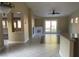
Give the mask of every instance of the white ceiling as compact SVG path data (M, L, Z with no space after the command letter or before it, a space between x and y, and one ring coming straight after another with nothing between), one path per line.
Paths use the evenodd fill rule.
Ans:
M54 15L55 16L65 16L70 14L79 8L79 2L26 2L27 5L32 9L33 13L37 16L45 17L49 17L54 16L52 15L47 14L51 12L50 11L52 8L61 13L60 15Z

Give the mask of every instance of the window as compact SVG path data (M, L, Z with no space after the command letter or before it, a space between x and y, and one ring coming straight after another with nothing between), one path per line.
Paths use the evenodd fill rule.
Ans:
M45 32L50 32L50 21L45 21Z
M16 22L14 22L14 28L16 28Z
M19 20L15 21L14 22L14 28L21 28L21 21Z
M55 20L46 20L45 23L45 32L48 33L46 32L51 33L56 33L57 31L57 21Z
M78 23L78 17L76 17L75 22L76 23Z
M18 20L18 28L21 28L21 22L22 21Z
M21 24L22 26L21 22L21 18L19 17L15 17L13 21L13 24L14 32L17 31L21 31L21 26L22 28Z
M2 25L3 29L7 28L7 18L3 18L2 23Z
M21 31L22 29L22 16L23 14L19 12L14 13L10 14L12 15L12 32Z
M78 18L77 16L74 20L72 17L71 22L72 23L78 23Z
M73 18L71 19L71 23L74 23Z
M2 22L3 28L6 28L6 25L4 19Z
M78 36L76 32L74 35L75 38L78 38Z

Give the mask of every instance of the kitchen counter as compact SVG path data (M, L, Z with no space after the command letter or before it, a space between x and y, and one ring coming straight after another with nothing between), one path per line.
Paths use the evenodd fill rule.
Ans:
M66 39L71 41L75 41L76 40L72 39L68 33L65 33L61 34L62 36L66 38Z
M72 57L73 55L73 48L74 42L75 40L70 38L68 34L64 33L65 34L60 35L60 48L59 52L60 56L65 57Z

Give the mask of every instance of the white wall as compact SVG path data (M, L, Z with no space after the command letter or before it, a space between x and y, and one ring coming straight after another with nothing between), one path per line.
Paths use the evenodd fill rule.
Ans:
M18 2L14 2L13 4L15 5L15 9L14 7L8 15L8 33L9 43L22 43L26 41L28 41L29 38L28 33L29 35L28 28L28 8L25 4L25 3L20 2L22 3ZM22 23L23 21L22 26L22 30L20 31L12 32L12 22L11 13L15 13L16 12L21 12L23 14L22 19Z
M70 57L70 40L63 36L60 36L60 47L59 52L61 57Z
M71 34L72 33L79 33L79 10L77 10L71 14L69 18L70 22L71 21L71 18L73 18L75 22L75 18L78 17L78 23L77 24L75 23L71 23L73 24L70 23L70 27L69 26L70 30L69 28Z
M45 24L45 20L57 20L57 30L61 32L62 33L66 33L64 32L68 33L69 28L68 30L69 26L68 28L69 25L69 21L67 20L69 20L67 16L65 17L50 17L38 18L35 20L35 26L43 26L44 28Z
M28 14L27 14L25 15L24 16L24 38L26 43L29 39L29 35L28 26L28 16L27 18Z

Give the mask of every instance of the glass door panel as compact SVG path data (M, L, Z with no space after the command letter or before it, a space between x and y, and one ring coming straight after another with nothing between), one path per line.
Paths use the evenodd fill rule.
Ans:
M46 20L45 23L45 32L48 33L56 33L57 31L57 21L53 20Z
M51 32L55 33L56 31L57 33L57 21L51 21Z
M50 32L50 21L45 21L45 32Z

